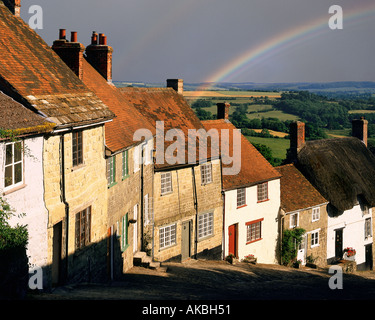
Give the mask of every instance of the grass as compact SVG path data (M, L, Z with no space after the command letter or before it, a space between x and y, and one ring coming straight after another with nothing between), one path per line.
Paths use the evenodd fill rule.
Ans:
M272 155L277 158L284 159L286 158L286 151L289 147L290 145L290 141L289 139L277 138L264 138L260 137L246 136L247 139L252 143L256 143L265 145L269 147L272 151Z
M272 110L272 111L247 114L248 119L252 119L256 118L261 119L262 117L267 118L269 117L276 118L280 119L281 121L290 120L298 120L299 118L298 116L282 112L283 111L277 110Z
M375 110L349 110L348 113L351 114L362 114L371 113L375 113Z

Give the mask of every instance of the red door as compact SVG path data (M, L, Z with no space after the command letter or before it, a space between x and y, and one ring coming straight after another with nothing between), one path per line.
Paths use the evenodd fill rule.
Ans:
M229 254L233 254L236 257L238 257L237 246L237 224L236 224L229 226L228 230L229 236Z

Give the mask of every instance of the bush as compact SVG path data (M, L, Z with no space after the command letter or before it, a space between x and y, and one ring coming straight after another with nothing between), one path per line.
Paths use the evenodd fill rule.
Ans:
M284 230L283 234L282 243L282 248L281 252L282 264L289 266L293 264L296 260L298 247L302 240L302 237L305 232L305 230L301 228L293 228L295 229L290 229Z

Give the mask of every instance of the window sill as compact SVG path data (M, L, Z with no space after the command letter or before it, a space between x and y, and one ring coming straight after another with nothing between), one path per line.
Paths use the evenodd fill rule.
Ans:
M173 194L173 190L168 192L162 193L161 194L162 197L165 196L172 194Z
M117 183L118 182L114 182L106 187L109 189L116 185Z
M247 205L247 204L243 204L245 205L237 206L236 210L237 209L243 208L248 206Z
M128 174L122 177L122 181L123 181L130 177L130 175Z
M213 183L213 181L209 181L211 182L201 183L201 186L204 186L209 185Z
M198 238L198 242L204 241L213 237L214 237L215 234L214 233L200 238Z
M261 240L263 239L261 238L258 239L246 242L246 245L256 242L260 241Z
M23 184L16 186L14 186L14 187L4 191L3 194L5 196L20 190L28 186L26 185L28 184L23 183Z
M260 200L256 202L259 203L270 201L269 200L271 199L264 199L266 200Z
M82 164L76 165L71 168L71 172L78 170L86 166L85 165L83 162Z

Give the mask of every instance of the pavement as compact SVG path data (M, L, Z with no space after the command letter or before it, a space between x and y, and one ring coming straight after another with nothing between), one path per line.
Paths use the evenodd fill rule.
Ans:
M51 293L40 293L32 292L27 295L27 300L158 300L251 300L364 300L375 299L375 271L358 271L352 274L342 274L342 288L331 289L329 283L338 284L341 280L330 279L332 276L337 277L338 273L329 273L327 269L314 269L305 267L298 269L277 265L258 264L254 265L242 262L233 265L225 261L195 260L189 260L183 263L163 263L167 268L167 272L162 272L141 267L134 267L125 274L122 279L105 284L85 283L69 285L55 288Z

